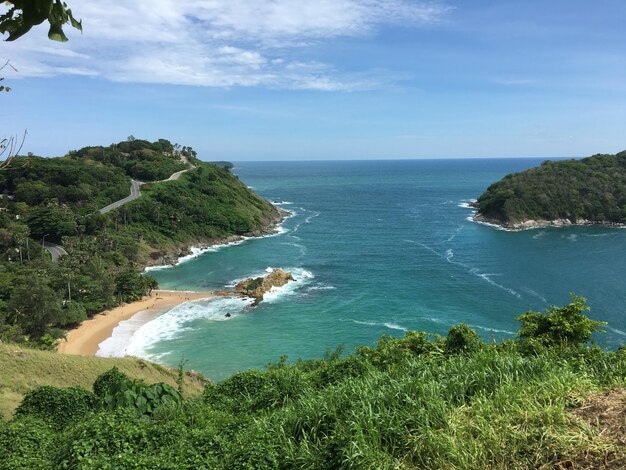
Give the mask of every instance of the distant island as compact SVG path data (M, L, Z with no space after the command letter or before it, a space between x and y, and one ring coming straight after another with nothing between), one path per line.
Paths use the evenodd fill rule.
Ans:
M545 161L540 166L518 173L510 174L490 186L473 205L477 210L474 220L497 225L510 230L520 230L550 226L587 225L622 226L626 225L626 150L615 155L600 154L579 160Z

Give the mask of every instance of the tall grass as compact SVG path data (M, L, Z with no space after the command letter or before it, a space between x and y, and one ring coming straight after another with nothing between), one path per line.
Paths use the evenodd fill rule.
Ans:
M550 348L530 353L514 344L496 345L477 344L470 349L447 347L441 339L425 343L424 336L409 335L404 339L383 340L377 348L365 349L344 359L329 354L324 360L272 364L266 371L246 371L205 389L205 396L158 408L149 419L126 409L97 411L58 431L28 415L0 426L0 468L20 468L20 459L55 468L178 468L387 469L404 468L449 469L504 469L549 468L556 463L585 454L618 449L567 410L581 405L590 394L624 384L626 376L626 355L593 348ZM28 436L28 441L3 445L17 434Z

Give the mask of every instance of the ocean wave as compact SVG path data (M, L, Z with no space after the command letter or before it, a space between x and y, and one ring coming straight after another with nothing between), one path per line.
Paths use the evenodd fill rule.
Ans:
M537 298L543 302L543 303L548 304L548 301L544 297L534 290L527 287L522 287L522 289L521 290L531 295L532 296Z
M498 230L509 232L514 232L518 230L509 229L501 226L497 224L492 223L479 220L474 220L473 215L465 218L465 220L482 225L497 229ZM475 215L476 211L474 211Z
M98 345L98 350L95 356L102 357L122 357L126 355L126 348L135 333L154 316L154 313L147 311L141 311L130 318L121 322L114 328L110 337L106 339Z
M461 201L457 205L457 207L475 210L475 206L474 208L471 204L475 203L478 201L475 199L469 199Z
M404 332L409 331L408 329L400 325L394 323L386 322L382 324L384 325L383 326L390 329L404 331Z
M397 330L406 332L410 330L402 325L395 324L397 323L387 322L365 321L361 320L349 319L348 320L356 324L367 326L385 327L389 329Z
M443 254L423 243L417 242L413 242L443 259L451 264L459 266L467 270L471 274L476 276L484 280L493 286L508 292L512 295L521 299L521 295L513 289L500 284L491 279L492 276L498 276L498 274L481 273L478 268L471 267L464 263L454 260L454 253L452 249L449 249Z
M274 205L292 205L295 203L288 201L277 201L271 200L270 203Z
M161 341L174 339L182 333L191 330L190 323L200 320L211 321L226 321L235 318L252 307L252 299L244 299L236 297L217 297L212 299L187 302L179 305L140 327L132 336L123 350L123 355L129 355L148 358L157 358L148 351L151 346Z
M151 346L159 342L174 339L182 333L191 329L190 324L198 320L213 321L225 321L233 319L252 308L253 299L236 297L218 297L187 302L179 305L151 320L137 315L127 322L122 322L111 338L101 344L97 355L108 357L119 357L131 355L159 361L162 357L149 352ZM295 295L300 288L306 285L315 277L313 273L302 268L289 268L295 280L281 287L274 287L265 294L263 302L272 304L286 297ZM273 267L267 267L263 273L246 277L259 277L272 271ZM235 280L230 287L234 286L240 280Z
M318 291L331 290L335 290L336 288L335 286L322 284L317 284L319 285L316 285L308 287L307 291Z
M498 283L492 280L490 276L497 276L500 274L493 274L481 273L477 268L472 268L469 272L483 279L493 286L501 289L508 292L517 298L521 299L521 295L513 289L509 288Z
M609 326L607 326L603 327L610 331L622 336L626 336L626 332L623 331Z
M263 298L263 303L274 303L281 300L282 298L296 295L299 289L310 282L315 277L313 273L307 270L300 268L291 268L286 270L291 272L294 280L280 287L273 287L267 292L265 294ZM273 268L267 268L268 272L271 272Z
M485 327L478 325L469 324L468 326L469 326L474 329L477 329L489 332L502 333L509 335L515 335L516 333L508 330L496 329L495 328Z

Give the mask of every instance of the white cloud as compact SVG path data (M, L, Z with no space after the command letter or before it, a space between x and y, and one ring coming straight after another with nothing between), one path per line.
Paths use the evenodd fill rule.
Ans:
M373 80L352 77L328 64L298 59L299 53L309 45L341 37L356 37L374 33L384 25L416 26L438 22L449 9L440 3L411 0L318 0L311 2L300 0L138 0L131 2L106 3L83 0L71 0L70 4L75 15L83 19L84 32L83 36L67 27L71 42L58 45L47 40L44 28L40 27L18 41L0 45L0 57L10 57L20 73L16 77L67 74L92 75L115 81L176 84L216 87L255 86L325 90L350 90L372 86Z

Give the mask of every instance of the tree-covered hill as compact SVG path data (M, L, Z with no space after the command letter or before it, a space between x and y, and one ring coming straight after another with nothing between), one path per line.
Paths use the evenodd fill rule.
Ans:
M224 167L201 162L192 148L174 145L164 139L154 142L130 139L107 147L87 147L59 158L17 157L0 174L0 340L22 341L28 340L51 345L64 334L63 328L79 323L87 317L121 302L136 299L156 285L154 279L139 274L142 267L179 253L194 244L215 242L228 237L260 233L281 219L278 210L256 195ZM129 195L131 178L145 181L140 198L105 214L97 210ZM44 237L47 242L61 243L68 253L55 264L41 247ZM177 180L161 181L182 170L186 170Z
M493 184L481 195L476 203L478 210L477 218L511 228L525 228L552 222L557 225L572 223L593 223L622 224L626 223L626 151L613 155L597 155L580 160L546 161L541 166L518 173L508 175L501 180Z
M265 371L243 371L220 383L207 385L202 397L182 398L176 390L163 384L134 383L115 369L101 375L89 389L41 387L28 392L12 420L0 423L0 468L19 468L300 469L431 469L625 468L626 454L623 409L626 361L625 351L608 352L585 344L600 324L583 316L584 301L576 298L572 304L543 313L529 312L519 317L522 327L516 339L499 344L481 342L479 335L464 324L452 328L446 338L432 337L424 333L408 332L404 338L383 337L375 347L361 347L352 355L341 359L339 350L325 354L324 359L270 364Z

